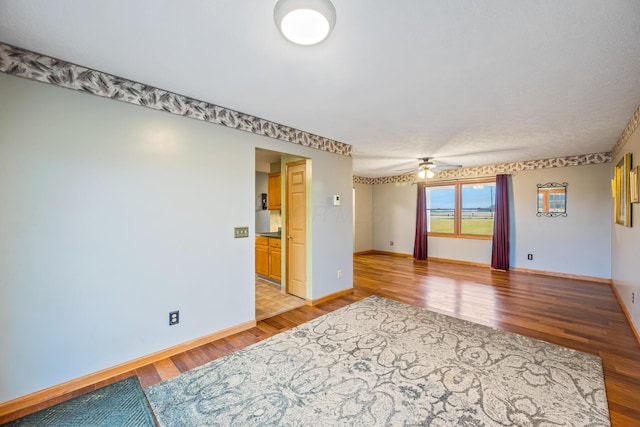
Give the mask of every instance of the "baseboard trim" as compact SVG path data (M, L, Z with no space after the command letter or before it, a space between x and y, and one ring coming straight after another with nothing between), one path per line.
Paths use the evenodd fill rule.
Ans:
M246 330L255 327L258 322L252 320L213 333L130 361L53 386L29 394L0 404L0 418L9 414L44 402L51 399L83 388L131 371L141 367L220 339Z
M451 264L455 264L472 266L486 268L490 268L489 264L473 262L469 261L450 259L432 257L428 257L427 261L434 261L447 263Z
M611 287L622 310L634 334L639 345L640 343L640 332L635 325L632 319L631 315L623 301L623 300L615 284L611 283Z
M356 255L361 255L374 254L385 255L404 258L413 258L413 254L409 254L393 252L384 251L376 250L367 250L369 251L364 251L356 253L353 254Z
M341 290L319 298L311 300L307 299L306 304L310 306L315 306L333 299L343 296L351 294L354 292L354 288L346 288L348 289Z
M426 261L430 261L443 262L452 264L467 265L481 267L489 267L489 264L478 263L460 260L431 257L428 257ZM414 258L412 254L406 254L402 253L390 252L375 250L370 250L354 253L354 255L362 255L375 254L392 256L406 258Z
M557 277L573 279L594 282L610 285L612 284L611 279L580 275L564 273L546 271L521 268L511 268L511 271L530 274L534 274Z

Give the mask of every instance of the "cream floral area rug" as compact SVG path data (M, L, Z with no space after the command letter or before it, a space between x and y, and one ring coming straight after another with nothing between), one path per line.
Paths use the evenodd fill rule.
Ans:
M610 426L601 361L598 357L526 337L493 329L379 297L370 297L149 388L145 392L161 426L401 426L405 425L452 426Z

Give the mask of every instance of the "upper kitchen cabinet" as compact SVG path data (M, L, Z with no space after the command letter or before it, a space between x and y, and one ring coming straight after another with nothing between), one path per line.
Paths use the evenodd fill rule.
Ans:
M280 171L275 173L270 173L268 176L268 210L281 210L281 175Z

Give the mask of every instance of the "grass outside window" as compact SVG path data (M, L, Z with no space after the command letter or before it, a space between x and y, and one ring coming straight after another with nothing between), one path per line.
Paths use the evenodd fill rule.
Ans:
M431 183L426 188L426 200L427 228L429 235L452 237L467 237L483 239L491 238L493 233L495 206L495 179L472 180L467 181Z

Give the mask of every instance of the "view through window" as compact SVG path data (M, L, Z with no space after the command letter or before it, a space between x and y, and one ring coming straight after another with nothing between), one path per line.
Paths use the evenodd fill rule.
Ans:
M431 183L426 188L427 231L432 235L490 238L493 233L493 229L495 206L495 179L485 180L461 181L453 183Z

